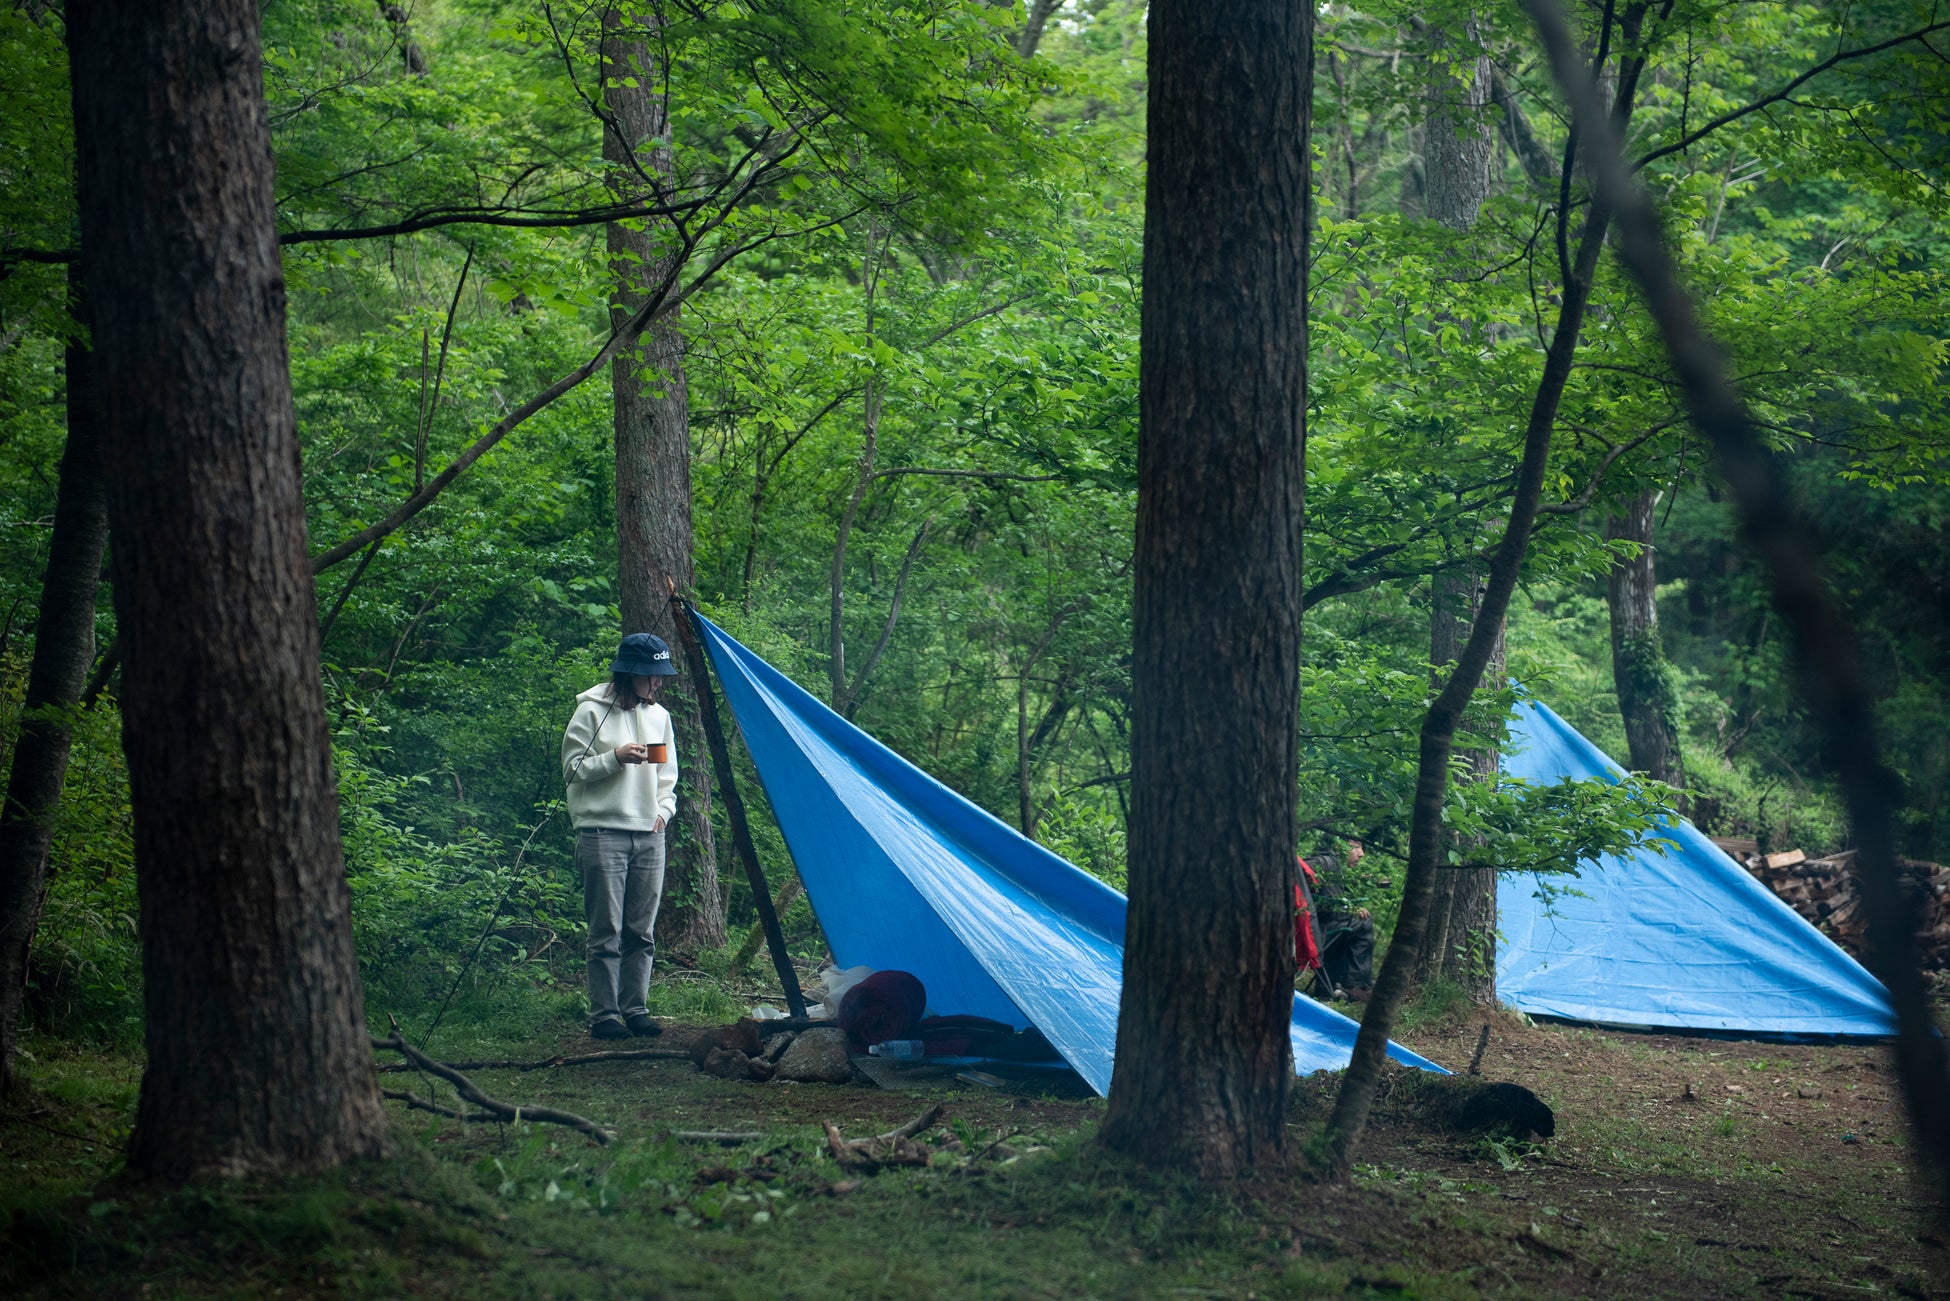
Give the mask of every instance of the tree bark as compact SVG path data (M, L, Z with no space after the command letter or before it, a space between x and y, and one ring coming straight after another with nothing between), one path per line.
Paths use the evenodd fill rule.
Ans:
M47 857L67 769L73 718L95 654L94 626L101 559L107 536L107 510L100 451L101 425L93 356L86 342L71 339L66 349L67 439L60 468L48 564L44 574L34 650L4 806L0 806L0 1099L15 1092L14 1061L31 947L45 899ZM70 295L78 322L88 319L77 278L71 266Z
M1439 64L1427 102L1424 132L1427 216L1455 231L1470 230L1489 194L1493 131L1484 110L1491 88L1491 67L1487 54L1463 55L1457 47L1478 45L1477 21L1468 19L1460 41L1434 25L1420 29ZM1415 975L1420 983L1445 977L1464 987L1478 1002L1494 1001L1495 877L1493 869L1443 870L1436 878L1428 936ZM1439 672L1459 659L1481 605L1483 581L1473 569L1451 569L1432 579L1431 663ZM1498 746L1466 750L1462 756L1474 782L1496 782L1499 770ZM1501 677L1505 660L1503 621L1498 619L1486 672L1494 679Z
M1292 927L1302 580L1312 64L1312 9L1275 0L1162 0L1150 8L1147 196L1141 340L1139 487L1135 571L1130 897L1116 1062L1101 1142L1119 1154L1215 1180L1284 1160L1294 966Z
M651 631L675 646L677 633L668 602L671 581L684 594L693 591L694 573L688 396L684 366L685 342L677 312L656 320L612 362L621 614L625 632ZM704 685L691 683L665 695L685 776L670 842L665 903L659 915L660 938L682 951L724 945L725 923L712 821L712 779L696 695ZM655 60L641 31L626 31L614 11L605 18L605 103L612 120L605 124L603 143L618 200L641 193L641 169L667 188L672 167L665 69ZM645 301L680 270L656 221L609 224L607 232L615 290L611 305L612 327L620 330Z
M1477 46L1477 20L1468 19L1460 43L1438 27L1428 27L1426 35L1437 64L1427 102L1424 126L1424 202L1427 217L1460 232L1471 228L1490 194L1493 129L1484 110L1490 99L1491 67L1487 53L1468 54L1457 46Z
M292 400L256 5L250 0L158 0L142 5L76 0L69 7L79 212L94 326L117 615L124 648L123 729L134 813L148 1057L127 1161L132 1174L164 1181L320 1168L385 1150L388 1125L375 1081L345 887Z
M1062 4L1062 0L1028 0L1024 27L1016 37L1015 47L1020 56L1025 60L1033 57L1037 51L1044 34L1048 20Z
M1641 493L1625 504L1625 513L1607 518L1606 538L1634 542L1639 548L1634 558L1615 557L1609 574L1607 591L1615 688L1629 746L1631 768L1679 788L1685 785L1679 733L1679 702L1659 633L1652 538L1655 508L1661 494L1657 490Z

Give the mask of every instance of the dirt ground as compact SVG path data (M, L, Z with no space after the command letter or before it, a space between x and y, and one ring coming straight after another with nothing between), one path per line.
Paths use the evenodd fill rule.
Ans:
M113 1183L114 1150L133 1103L133 1063L81 1056L38 1062L42 1111L0 1121L0 1167L10 1175L0 1280L32 1295L715 1296L1735 1297L1950 1296L1950 1251L1930 1226L1928 1193L1913 1176L1889 1056L1881 1046L1780 1044L1605 1032L1493 1015L1482 1075L1528 1086L1555 1109L1557 1134L1545 1142L1491 1141L1432 1129L1406 1072L1391 1081L1348 1187L1277 1176L1218 1194L1111 1164L1087 1143L1103 1105L1084 1090L936 1081L900 1088L722 1082L672 1059L474 1076L495 1097L574 1110L615 1129L621 1141L604 1149L560 1128L462 1125L398 1108L414 1152L431 1151L433 1173L368 1173L330 1187L278 1185L197 1202L147 1198ZM930 1166L862 1175L832 1163L822 1133L829 1121L849 1137L883 1133L939 1102ZM1468 1064L1485 1018L1477 1011L1405 1027L1402 1042L1459 1070ZM1332 1102L1332 1076L1300 1081L1291 1112L1296 1153ZM730 1148L671 1140L688 1129L762 1132L766 1138ZM387 1085L429 1091L415 1076L387 1075Z

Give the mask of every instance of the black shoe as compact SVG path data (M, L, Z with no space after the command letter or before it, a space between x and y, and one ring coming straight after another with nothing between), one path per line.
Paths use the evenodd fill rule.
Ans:
M627 1019L627 1029L630 1034L639 1037L655 1037L663 1034L663 1029L659 1022L646 1013L631 1014Z
M618 1040L628 1038L630 1031L621 1020L613 1018L605 1018L596 1022L591 1026L590 1033L591 1038L606 1040Z

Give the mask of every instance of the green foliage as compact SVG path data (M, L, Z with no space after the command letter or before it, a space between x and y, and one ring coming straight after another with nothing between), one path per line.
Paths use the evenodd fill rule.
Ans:
M672 262L685 342L698 603L738 638L937 777L1112 885L1124 882L1145 97L1144 6L1112 0L1063 5L1030 61L1011 48L1022 9L970 0L766 0L681 6L445 0L400 11L349 0L274 0L263 15L281 230L346 230L473 210L506 222L286 245L292 363L312 546L322 551L383 517L511 410L592 356L608 334L611 269L601 224L532 225L630 195L671 210L640 224ZM1490 53L1547 154L1562 156L1562 122L1518 7L1388 5L1322 12L1316 110L1320 218L1313 255L1306 636L1297 802L1308 854L1358 835L1372 853L1335 886L1387 926L1398 890L1420 720L1430 697L1431 575L1476 572L1498 538L1561 283L1550 187L1498 152L1489 204L1468 232L1426 221L1420 192L1426 96ZM581 927L555 748L572 696L598 680L619 629L611 398L600 375L543 409L370 554L320 574L319 599L358 947L372 1006L469 1034L535 1036L576 1012ZM1822 539L1864 645L1893 759L1908 789L1907 851L1941 857L1950 829L1943 527L1950 424L1941 162L1947 101L1939 61L1907 45L1838 68L1645 169L1679 259ZM1508 625L1509 677L1623 759L1603 586L1602 512L1641 491L1666 490L1656 531L1663 656L1627 648L1681 731L1693 817L1710 831L1827 850L1848 836L1821 754L1805 734L1783 639L1634 289L1604 260L1557 427L1542 519ZM74 242L67 90L59 13L30 5L0 15L0 735L16 727L65 426L66 287L60 267L14 256ZM112 705L82 715L35 970L36 1027L130 1043L140 1001L127 811ZM1635 144L1656 149L1828 55L1921 25L1928 11L1909 4L1677 9L1651 28ZM1520 688L1488 682L1465 720L1447 809L1453 856L1557 873L1656 836L1671 793L1638 781L1525 788L1476 782ZM672 120L665 190L602 160L598 44L604 12L647 41ZM659 978L656 1009L701 1020L731 1013L722 954L697 955L702 975ZM791 867L747 757L734 755L773 892ZM756 915L728 849L719 865L735 934ZM825 956L804 900L784 920L796 956ZM1410 17L1453 33L1432 57Z

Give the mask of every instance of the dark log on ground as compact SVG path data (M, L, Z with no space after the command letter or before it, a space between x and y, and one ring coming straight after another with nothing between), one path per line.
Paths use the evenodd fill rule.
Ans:
M1500 1133L1519 1138L1536 1137L1549 1138L1555 1134L1555 1118L1551 1108L1527 1088L1510 1082L1486 1083L1466 1077L1431 1091L1445 1105L1434 1114L1446 1118L1451 1128L1461 1133Z

